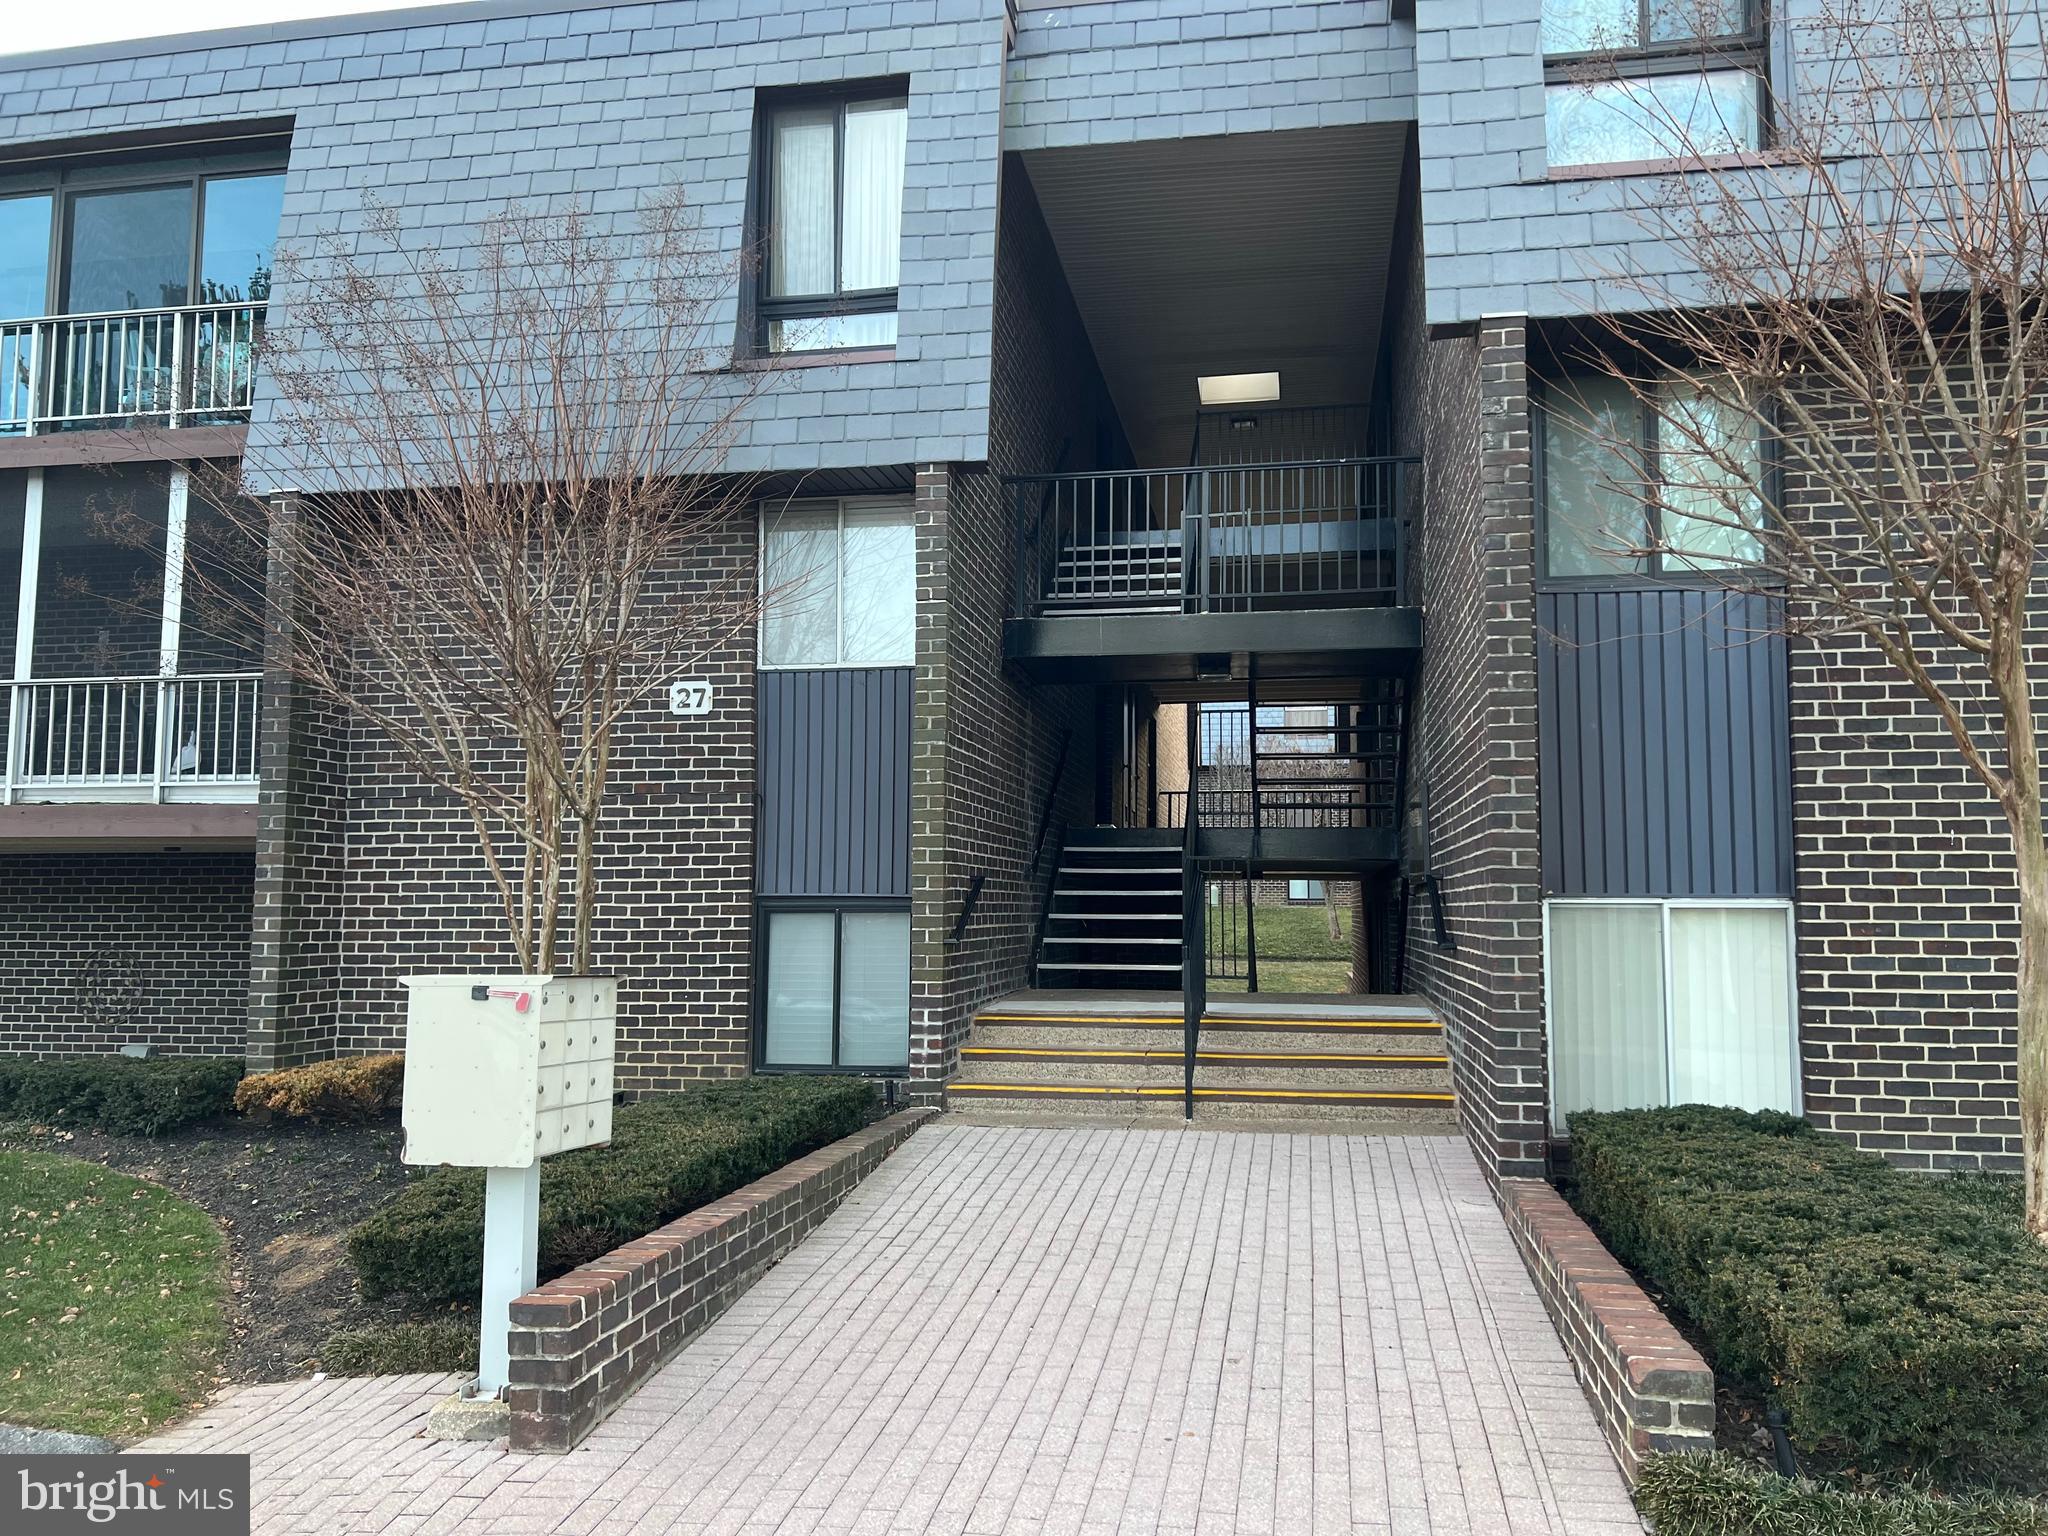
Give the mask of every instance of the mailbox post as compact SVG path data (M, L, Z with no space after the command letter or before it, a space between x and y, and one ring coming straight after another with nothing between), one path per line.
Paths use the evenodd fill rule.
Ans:
M409 976L402 1161L411 1164L485 1168L485 1226L478 1379L471 1396L500 1396L507 1385L509 1306L536 1282L541 1157L610 1140L616 1033L616 980L606 977L496 976Z

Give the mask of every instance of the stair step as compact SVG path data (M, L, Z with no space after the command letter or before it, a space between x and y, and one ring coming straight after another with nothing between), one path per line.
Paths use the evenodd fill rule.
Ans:
M1179 964L1141 963L1117 964L1100 961L1080 961L1058 962L1040 960L1037 964L1037 969L1068 971L1108 973L1137 972L1164 972L1179 973L1184 968Z
M1154 937L1123 935L1049 935L1045 937L1044 943L1071 945L1079 944L1133 946L1167 946L1180 947L1184 941L1179 937Z
M1423 1029L1372 1027L1332 1029L1296 1026L1267 1030L1241 1030L1212 1020L1201 1027L1200 1048L1206 1057L1263 1059L1269 1057L1397 1058L1419 1067L1444 1060L1443 1038L1433 1025ZM1177 1014L1161 1013L1157 1016L1116 1019L1077 1015L980 1015L975 1020L969 1046L1004 1050L1066 1052L1163 1052L1178 1060L1184 1047L1183 1025Z
M1452 1093L1407 1090L1323 1089L1220 1089L1197 1086L1192 1093L1195 1100L1280 1104L1345 1106L1377 1104L1397 1104L1448 1109L1456 1103ZM1185 1092L1181 1085L1144 1083L1031 1082L976 1083L955 1081L947 1086L947 1094L978 1097L1181 1098Z
M1164 854L1172 854L1175 863L1180 865L1180 850L1176 848L1163 848L1154 842L1068 842L1066 854L1155 854L1159 854L1162 863Z
M1076 887L1060 885L1055 887L1056 899L1079 898L1119 898L1175 896L1177 892L1159 887L1135 888Z
M1219 1051L1205 1048L1197 1049L1196 1064L1233 1068L1267 1067L1285 1070L1426 1069L1447 1067L1450 1059L1442 1055L1357 1052L1343 1053L1302 1051L1270 1052ZM989 1062L1163 1062L1184 1063L1186 1057L1181 1049L1160 1047L1126 1048L1091 1044L1071 1046L1014 1046L970 1045L961 1048L961 1058Z
M1169 876L1176 880L1181 877L1177 859L1171 867L1163 863L1154 865L1084 866L1060 865L1059 874L1112 875L1151 875L1161 877Z
M1180 920L1180 908L1173 911L1063 911L1056 907L1046 915L1049 922L1076 922L1080 924L1178 924Z

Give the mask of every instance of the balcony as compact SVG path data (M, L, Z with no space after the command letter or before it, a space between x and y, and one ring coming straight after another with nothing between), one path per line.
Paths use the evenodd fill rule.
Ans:
M261 678L254 672L157 677L107 677L15 682L10 686L4 786L0 784L0 803L52 802L233 804L254 802L257 796Z
M66 430L128 426L178 427L242 423L249 419L266 316L264 303L230 303L0 321L0 434L30 436Z
M60 465L0 471L0 680L0 793L0 847L90 843L105 846L245 846L254 838L262 706L262 548L177 465L123 464L102 468Z
M1410 500L1416 460L1391 457L1349 457L1288 462L1013 477L1019 542L1018 588L1005 646L1011 660L1042 680L1167 681L1255 663L1269 677L1353 675L1398 670L1420 641L1419 616L1408 605Z

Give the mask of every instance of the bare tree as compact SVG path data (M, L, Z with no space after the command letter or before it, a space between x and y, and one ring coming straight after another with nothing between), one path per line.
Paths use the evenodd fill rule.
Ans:
M1616 505L1643 509L1612 535L1621 552L1703 572L1781 602L1787 628L1822 643L1865 642L1923 697L2009 827L2018 897L2017 1031L2027 1226L2048 1238L2048 872L2035 693L2042 664L2027 648L2048 510L2048 234L2039 40L2001 0L1882 0L1872 13L1846 3L1788 25L1796 85L1772 104L1773 135L1764 153L1729 153L1740 132L1700 106L1706 92L1638 93L1633 111L1676 163L1672 174L1642 180L1630 208L1650 245L1678 258L1600 270L1602 297L1580 328L1579 359L1650 428L1646 436L1587 396L1565 406Z
M268 557L268 582L220 577L196 601L231 606L266 588L270 656L299 684L382 734L408 769L462 807L502 905L518 966L537 973L591 965L600 840L620 727L638 712L666 708L667 689L754 620L759 604L755 570L732 535L758 487L726 469L729 449L769 373L731 363L732 261L707 239L680 191L655 194L626 233L583 211L510 210L486 222L473 249L425 248L393 208L371 205L360 235L327 237L279 257L276 283L287 309L263 341L276 415L240 473L206 484L206 500L242 546ZM295 487L266 506L241 495L242 482ZM215 550L210 569L233 572L234 558Z

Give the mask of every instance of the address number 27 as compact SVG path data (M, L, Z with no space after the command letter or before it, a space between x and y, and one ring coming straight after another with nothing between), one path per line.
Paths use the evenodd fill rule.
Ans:
M712 683L707 679L686 679L672 682L669 691L669 705L672 715L690 717L707 715L712 711L713 697Z

